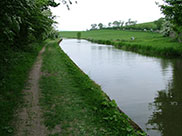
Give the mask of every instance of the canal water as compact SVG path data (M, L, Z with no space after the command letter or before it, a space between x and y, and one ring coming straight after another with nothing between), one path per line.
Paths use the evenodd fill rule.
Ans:
M121 110L123 111L145 131L151 136L182 136L182 61L179 59L164 59L153 57L144 56L136 53L121 50L114 47L110 45L105 45L92 43L85 40L68 39L64 39L60 45L64 52L93 80L102 87L103 90L110 98L115 100Z

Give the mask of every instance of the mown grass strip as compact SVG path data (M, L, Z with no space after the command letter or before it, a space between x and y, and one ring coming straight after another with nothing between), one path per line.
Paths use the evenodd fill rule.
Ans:
M95 30L91 31L87 31L81 32L81 38L84 39L97 43L102 44L106 44L113 45L119 48L126 50L132 51L143 54L148 55L163 57L182 57L182 43L179 43L173 39L172 39L168 37L163 37L161 34L152 32L129 31L116 30ZM77 38L77 32L60 32L60 36L67 38ZM130 38L132 37L136 38L133 40Z
M2 136L6 136L13 135L14 133L14 127L12 123L14 119L14 115L15 111L23 102L22 91L25 86L26 81L28 77L28 74L37 56L39 51L40 51L44 44L44 42L42 43L36 43L29 45L27 45L27 49L29 46L29 49L25 50L18 49L14 50L13 48L9 47L5 47L4 50L5 52L0 51L1 55L3 55L3 58L7 60L3 64L1 59L1 65L0 71L1 75L0 84L0 135Z
M65 136L69 135L78 136L101 136L101 135L105 136L110 135L117 136L127 136L146 135L144 132L134 129L129 122L129 118L123 113L119 111L116 104L114 100L110 101L106 95L97 84L96 84L74 64L66 54L62 50L57 44L57 41L49 43L43 56L42 76L40 82L40 86L42 94L41 101L40 101L44 112L44 116L45 124L50 131L50 136Z

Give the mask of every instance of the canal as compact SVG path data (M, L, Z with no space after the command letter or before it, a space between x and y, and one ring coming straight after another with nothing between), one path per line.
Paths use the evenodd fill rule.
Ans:
M165 59L153 57L150 57L131 52L121 50L114 47L110 45L105 45L92 43L85 40L68 39L64 39L60 46L63 50L74 62L83 71L93 80L100 85L102 89L110 98L115 100L121 110L123 111L145 131L151 136L182 136L182 68L182 61L179 59Z

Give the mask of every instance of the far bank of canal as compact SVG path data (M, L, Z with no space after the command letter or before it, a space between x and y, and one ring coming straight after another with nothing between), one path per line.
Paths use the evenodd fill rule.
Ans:
M124 51L108 45L94 44L84 40L80 40L64 39L60 46L69 57L87 74L97 83L101 86L103 90L107 93L110 98L115 100L120 108L133 120L151 136L175 136L182 135L182 130L180 129L182 126L182 82L182 61L179 59L164 59L152 57L149 57L130 52Z

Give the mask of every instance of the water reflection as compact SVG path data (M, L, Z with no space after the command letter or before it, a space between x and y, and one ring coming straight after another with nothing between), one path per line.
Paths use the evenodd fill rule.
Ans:
M154 102L149 106L152 106L153 110L153 114L147 123L154 127L150 128L150 129L154 129L159 130L162 134L162 136L182 136L182 91L182 61L180 60L175 60L172 62L173 68L173 79L169 81L167 86L166 89L159 91L158 92L157 97L154 98ZM166 65L168 64L164 63L163 68L165 68L168 66Z
M182 136L182 130L179 129L182 128L182 120L180 116L182 113L182 101L182 61L174 59L174 60L156 58L154 57L149 57L134 53L124 51L117 49L112 46L106 45L94 44L83 40L79 43L75 40L65 40L61 43L61 47L76 64L97 83L98 83L111 99L115 99L119 107L133 120L143 129L151 136ZM148 108L150 102L150 109Z

